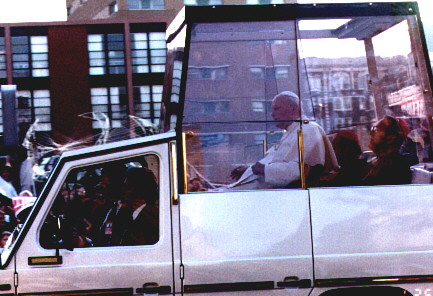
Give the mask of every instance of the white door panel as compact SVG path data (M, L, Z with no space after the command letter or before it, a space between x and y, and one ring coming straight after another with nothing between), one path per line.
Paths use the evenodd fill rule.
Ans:
M130 289L135 292L137 288L141 288L146 283L156 283L162 286L170 286L173 291L173 273L172 242L169 180L168 147L167 143L135 150L76 161L65 165L64 172L60 174L59 179L67 173L69 167L78 166L84 166L88 163L99 163L103 161L116 160L123 157L129 157L147 154L157 155L159 159L159 185L160 189L159 218L159 225L160 231L158 244L153 245L97 247L77 248L72 251L61 249L60 254L63 260L63 264L48 266L28 266L28 257L55 256L55 250L42 248L39 242L39 235L42 221L38 220L31 226L17 254L17 269L19 277L19 293L34 292L69 291L73 290L77 291L103 289ZM51 206L48 202L39 211L47 213ZM58 193L53 191L50 195L55 195Z
M429 185L405 185L403 186L388 186L333 188L310 189L312 223L315 263L315 279L372 277L406 275L416 275L431 274L433 269L429 263L433 257L433 192L433 187Z
M185 269L184 287L186 292L190 289L198 288L202 285L225 283L258 283L266 281L277 283L287 277L296 277L300 279L312 279L312 265L308 192L301 190L264 190L260 191L205 193L189 194L180 196L180 219L182 234L182 259ZM300 295L307 295L310 289L300 289ZM273 291L277 293L285 293L284 289Z

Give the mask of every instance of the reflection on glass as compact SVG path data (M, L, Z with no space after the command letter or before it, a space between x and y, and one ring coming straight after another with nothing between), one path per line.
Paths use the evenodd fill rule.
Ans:
M417 162L433 161L433 151L425 152L431 142L428 118L432 112L426 108L431 97L422 87L428 79L420 66L424 63L422 49L415 38L418 34L415 16L364 17L268 22L193 24L187 74L183 124L183 130L194 134L188 139L187 156L190 177L199 176L208 184L228 184L227 173L236 164L250 164L260 158L264 150L263 141L276 134L271 113L271 99L281 91L292 91L300 97L302 119L316 121L325 131L331 140L340 130L350 130L359 137L362 151L370 150L370 128L386 115L402 119L407 127L407 134L415 142Z

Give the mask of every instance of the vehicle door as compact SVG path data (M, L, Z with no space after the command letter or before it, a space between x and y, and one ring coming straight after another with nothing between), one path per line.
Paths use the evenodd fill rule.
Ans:
M153 293L168 294L174 291L173 282L170 205L169 190L169 170L168 143L159 140L155 144L150 136L149 142L138 143L134 140L112 144L105 148L94 147L65 155L48 183L50 190L43 193L41 197L45 202L36 206L38 213L32 216L33 221L16 255L16 268L19 280L18 292L22 295L29 293L49 293L51 295L74 291L74 295L87 295L94 292L103 295L131 295L137 293ZM134 208L128 208L141 192L145 197L145 206L136 214ZM120 228L120 219L113 218L113 212L121 213L124 209L125 228ZM132 212L137 215L133 220L127 216Z

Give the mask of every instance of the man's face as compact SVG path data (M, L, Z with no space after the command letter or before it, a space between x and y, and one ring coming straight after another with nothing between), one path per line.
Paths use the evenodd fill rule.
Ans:
M375 126L374 125L370 132L370 139L369 148L373 150L374 152L374 148L378 145L384 143L386 140L386 133L387 123L385 119L380 120Z
M288 98L284 96L278 96L273 99L272 104L272 110L271 114L272 118L276 121L276 126L281 129L286 129L290 125L292 121L299 118L299 110L296 105L290 102Z

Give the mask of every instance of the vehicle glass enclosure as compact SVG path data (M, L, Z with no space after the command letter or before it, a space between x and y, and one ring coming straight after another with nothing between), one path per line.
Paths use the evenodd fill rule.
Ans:
M414 142L414 148L411 152L411 164L423 168L429 168L428 163L433 161L433 152L431 148L431 71L426 53L425 41L420 33L420 23L416 3L406 3L366 4L282 5L275 8L289 11L285 20L266 5L255 9L265 9L267 19L258 21L253 17L245 21L231 21L231 16L225 16L221 22L216 15L210 23L205 17L195 17L193 9L188 20L188 6L185 12L186 23L168 41L169 57L168 76L172 75L172 84L166 86L162 119L165 130L177 129L186 134L186 161L188 182L193 179L200 181L200 190L211 190L231 183L230 172L239 165L251 165L262 158L266 150L279 141L282 131L276 127L271 111L272 99L281 92L290 91L297 94L301 107L301 128L310 122L315 122L321 126L331 141L340 130L350 130L357 134L364 154L368 156L371 127L386 115L402 119L406 135ZM210 8L206 12L223 15L222 11ZM191 42L185 46L184 39Z
M71 248L105 247L135 245L155 245L159 239L159 158L155 155L149 154L147 155L90 165L73 169L68 174L44 222L40 232L40 244L44 249ZM130 218L135 210L137 213L134 220Z

